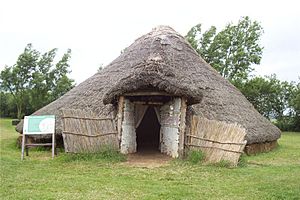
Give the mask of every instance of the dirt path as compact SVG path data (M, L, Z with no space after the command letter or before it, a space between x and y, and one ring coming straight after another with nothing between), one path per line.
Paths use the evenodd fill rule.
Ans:
M144 151L146 152L142 152L131 154L128 155L127 160L124 164L130 166L136 167L153 168L164 166L168 165L172 158L159 152L155 151Z

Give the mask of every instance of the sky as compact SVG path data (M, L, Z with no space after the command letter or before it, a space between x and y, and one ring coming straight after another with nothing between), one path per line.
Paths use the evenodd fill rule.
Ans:
M204 1L200 0L153 0L149 1L137 0L111 0L107 1L91 0L0 0L0 71L7 65L13 65L28 43L32 43L34 48L41 52L45 52L55 48L59 48L57 56L61 56L70 48L72 52L72 58L70 64L72 71L70 75L78 84L94 74L101 65L107 65L120 55L121 51L133 43L135 39L149 32L158 25L169 25L182 35L186 35L190 28L199 23L203 25L204 30L213 25L220 29L230 22L237 23L242 16L248 16L253 20L260 22L265 31L260 41L264 49L263 57L260 65L255 66L254 74L262 76L275 73L280 80L289 81L298 81L300 76L300 14L297 0L274 1L252 0L245 1L239 0L208 0Z

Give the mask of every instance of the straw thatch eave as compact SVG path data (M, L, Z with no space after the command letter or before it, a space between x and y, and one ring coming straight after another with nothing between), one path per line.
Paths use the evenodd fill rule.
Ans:
M132 74L128 74L128 76L122 79L114 85L110 89L104 96L103 100L104 104L110 104L115 103L118 99L118 97L126 93L144 90L153 91L160 91L165 92L173 96L181 96L186 98L189 104L193 104L201 102L202 96L203 96L199 88L193 87L193 82L188 77L184 77L184 75L176 69L159 62L148 62L142 65L134 67L136 72ZM185 80L184 82L180 82L180 80Z

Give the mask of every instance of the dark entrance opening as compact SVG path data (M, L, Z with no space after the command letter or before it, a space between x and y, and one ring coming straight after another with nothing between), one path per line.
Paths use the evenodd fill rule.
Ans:
M145 151L159 151L160 130L160 125L156 115L155 110L153 106L149 106L140 124L137 128L136 130L137 138L137 150L138 152Z

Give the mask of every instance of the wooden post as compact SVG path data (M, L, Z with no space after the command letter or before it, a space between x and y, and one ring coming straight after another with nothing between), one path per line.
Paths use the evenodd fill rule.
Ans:
M121 142L122 126L123 117L124 101L124 96L120 96L119 98L118 105L117 122L117 128L118 136L117 136L119 143L119 147L120 149Z
M25 144L25 135L23 131L22 140L22 147L21 160L25 159L24 158L24 154Z
M61 110L62 116L62 120L63 124L62 122L63 127L62 130L67 130L66 120L65 116L67 115L65 114L67 111L63 109ZM68 138L66 137L69 137L62 133L63 140L64 142L64 146L65 152L69 152L69 150L68 143L66 142Z
M178 146L179 153L179 157L181 157L181 159L184 155L184 146L185 140L184 142L185 136L186 119L186 115L187 103L186 105L187 99L183 97L181 99L180 116L180 120L179 135L179 148Z
M25 136L25 146L26 156L29 156L29 152L27 144L28 144L28 137Z
M55 145L56 147L55 142L55 131L52 135L52 159L54 159L55 153Z

